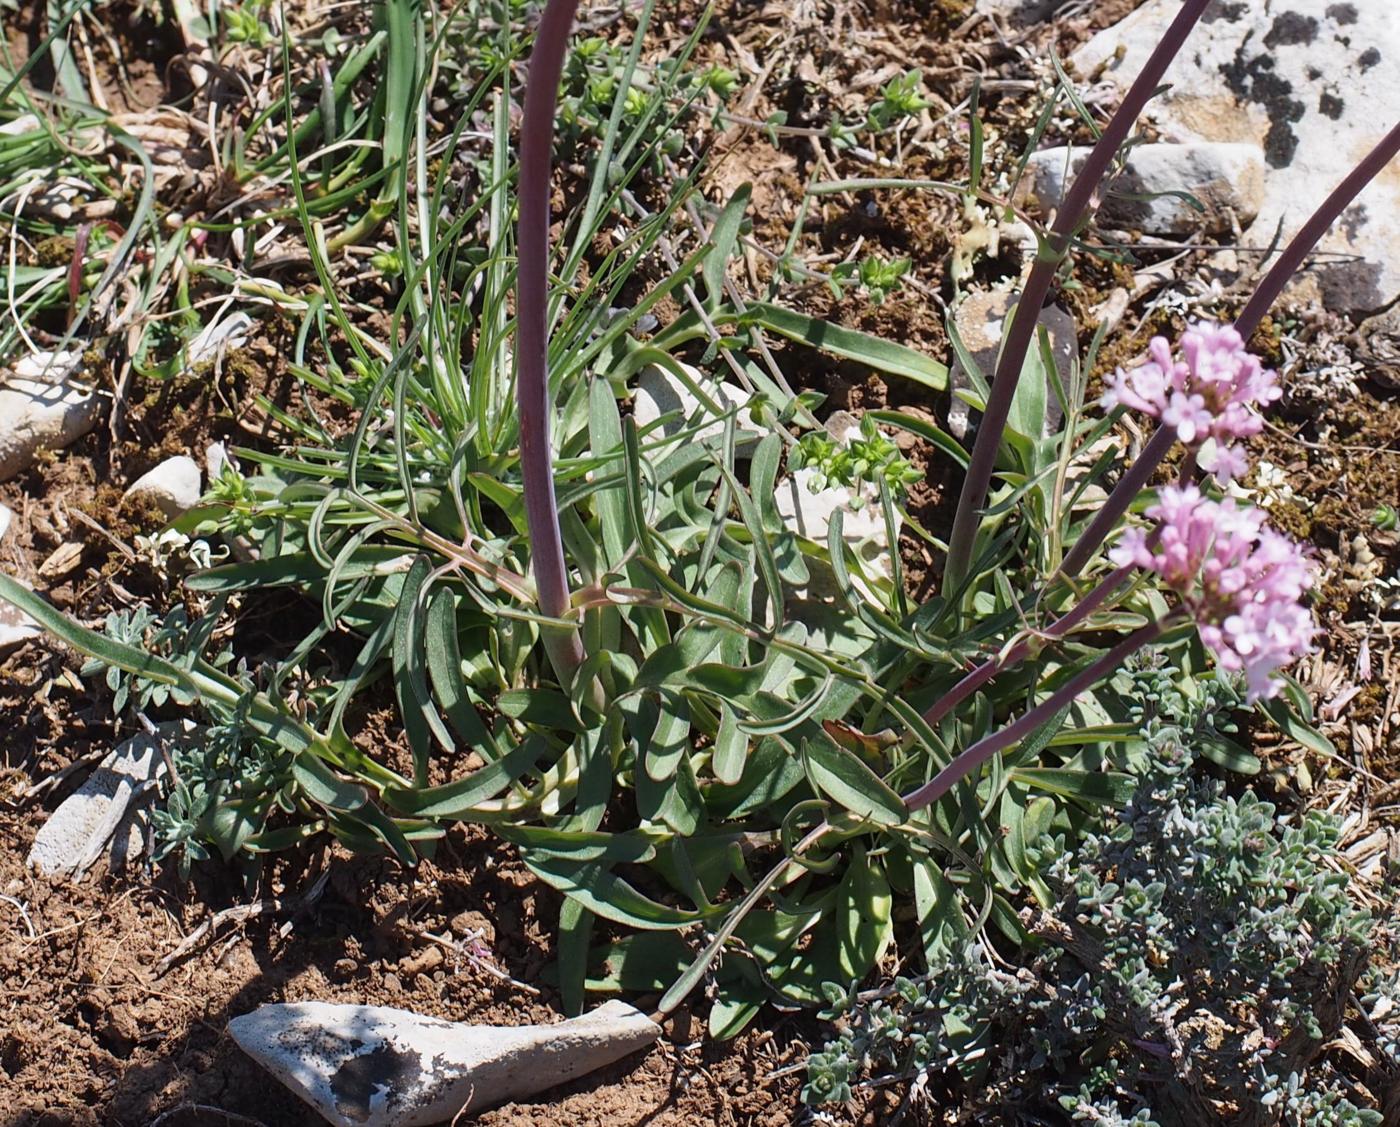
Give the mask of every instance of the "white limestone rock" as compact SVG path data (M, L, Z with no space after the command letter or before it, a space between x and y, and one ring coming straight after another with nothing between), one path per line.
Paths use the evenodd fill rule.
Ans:
M10 373L0 383L0 481L9 480L29 467L42 450L61 450L92 429L101 415L101 402L98 396L68 380L81 363L81 352L71 350L33 353L15 362Z
M648 366L639 373L633 396L633 416L638 429L644 429L663 417L670 415L648 438L653 441L658 437L669 438L690 428L692 418L697 426L709 412L686 384L671 372L658 366ZM686 372L721 411L735 410L736 447L752 445L766 433L751 419L747 408L752 397L743 389L731 383L714 380L690 366L683 365ZM720 418L700 426L686 441L696 442L722 440L725 422ZM703 413L696 419L696 411Z
M994 374L1002 338L1019 293L1008 284L990 289L976 289L969 292L954 310L954 322L961 340L984 379L990 383ZM1070 385L1078 346L1075 322L1072 316L1057 306L1052 305L1041 309L1037 324L1045 328L1061 381L1067 389ZM957 394L950 394L948 411L948 430L961 441L966 440L972 427L973 408ZM1031 437L1044 437L1058 430L1064 414L1053 391L1047 387L1045 420L1042 433ZM972 389L973 385L959 359L955 357L949 373L949 392ZM1022 379L1039 370L1037 328L1036 356L1028 356Z
M49 877L68 876L79 877L107 851L111 869L118 870L142 854L145 842L145 800L165 771L165 761L159 749L159 733L154 736L143 734L129 739L112 751L74 794L61 803L39 831L27 857L27 863Z
M522 1099L601 1068L655 1042L662 1029L634 1007L614 999L585 1015L555 1024L506 1027L454 1023L396 1008L308 1002L266 1005L229 1021L229 1033L240 1047L330 1123L350 1127L422 1127L508 1101Z
M1231 215L1243 226L1253 222L1264 199L1265 171L1263 150L1254 143L1202 142L1183 144L1147 144L1133 148L1123 169L1105 184L1098 216L1100 224L1162 236L1186 235L1203 229L1214 235L1232 230ZM1038 203L1047 211L1060 205L1073 174L1078 172L1089 152L1088 148L1071 149L1061 146L1039 151L1031 156L1028 171ZM1205 210L1198 210L1176 193L1189 193Z
M173 519L196 505L202 494L201 472L197 463L188 455L177 455L162 462L135 481L124 494L124 501L139 500L155 504L168 519Z
M1172 88L1145 110L1166 142L1249 142L1262 148L1266 172L1260 210L1244 241L1251 246L1268 247L1280 222L1284 239L1290 238L1337 183L1386 133L1400 104L1400 10L1389 0L1273 0L1269 3L1220 1L1212 5L1164 77ZM1364 313L1381 309L1400 297L1400 176L1388 173L1373 181L1319 246L1330 254L1311 269L1324 304L1337 312ZM1148 0L1124 20L1094 37L1072 56L1078 73L1098 79L1103 87L1089 92L1089 101L1114 101L1129 85L1181 6L1179 0Z
M0 541L3 541L4 537L8 530L13 520L13 511L3 504L0 504Z

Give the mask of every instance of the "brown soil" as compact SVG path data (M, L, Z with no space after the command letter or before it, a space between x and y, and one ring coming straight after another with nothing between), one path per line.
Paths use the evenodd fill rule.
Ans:
M559 1002L545 982L558 899L484 831L456 829L416 872L334 851L281 859L248 889L224 866L197 866L190 881L168 866L152 874L94 874L78 885L42 881L22 866L36 829L82 774L47 782L116 741L104 690L78 677L80 659L46 642L24 646L0 661L0 1127L260 1124L267 1127L321 1122L243 1056L226 1034L227 1018L267 1001L310 999L395 1005L457 1020L511 1024L555 1019ZM3 569L36 583L57 606L94 625L109 611L170 592L130 557L132 539L159 522L119 506L121 488L171 452L201 457L208 441L276 442L267 414L252 406L255 395L290 402L287 327L265 322L261 336L213 377L129 387L118 438L101 431L0 488L17 517L0 551ZM961 102L976 68L1017 74L1015 48L976 24L955 40L972 8L968 0L881 0L862 8L837 3L835 24L801 4L807 22L793 20L789 0L728 0L716 16L700 56L766 76L742 112L757 121L783 109L791 126L823 129L849 92L883 67L918 67L947 107ZM705 1038L703 998L650 1051L552 1094L464 1121L506 1127L540 1124L775 1127L801 1121L799 1064L821 1029L809 1019L768 1013L740 1040L719 1046ZM1347 560L1358 535L1394 569L1400 550L1371 520L1375 508L1400 498L1400 402L1364 379L1357 400L1300 407L1257 444L1313 506L1297 509L1295 529L1325 556ZM801 252L836 259L858 252L913 258L911 282L881 306L813 286L784 296L803 310L947 357L945 272L958 205L937 194L876 192L824 197L809 209ZM755 240L776 251L786 240L814 159L810 138L734 128L718 138L706 189L713 201L752 181ZM179 74L170 26L118 5L102 9L122 38L124 77L105 43L95 46L100 81L114 110L169 101ZM826 394L826 409L898 408L940 414L947 405L923 390L809 351L780 346L775 353L794 385ZM927 476L911 490L909 510L926 528L946 529L958 482L944 457L914 442L904 452ZM1348 626L1366 613L1364 583L1348 580L1326 594L1327 654L1351 662L1365 634ZM228 924L163 975L157 965L215 911L276 897L283 906ZM1020 148L1034 114L1023 95L986 93L983 106L1001 132L1001 157ZM1091 306L1124 277L1122 268L1081 266L1083 290L1062 295L1089 343ZM1061 55L1135 6L1138 0L1110 0L1048 34ZM900 545L911 593L924 598L937 580L937 564L922 541L908 533ZM253 646L286 644L286 614L316 613L285 600L256 608ZM965 145L937 159L918 153L906 175L951 181L967 176ZM1140 352L1156 323L1135 324L1109 341L1095 374ZM360 738L387 756L400 739L388 709L359 715ZM900 1099L880 1092L828 1122L890 1123ZM52 581L40 573L45 560L71 541L82 545L76 564ZM477 963L445 951L423 933L462 939L478 931ZM660 5L668 32L685 32L699 4ZM1393 779L1400 752L1381 745L1363 765ZM1385 702L1360 695L1357 716L1384 729ZM40 25L22 22L6 36L22 57ZM755 256L745 268L759 287L773 276L769 260ZM313 905L296 907L324 867L330 875ZM1319 443L1344 443L1340 464ZM740 66L739 46L759 73Z

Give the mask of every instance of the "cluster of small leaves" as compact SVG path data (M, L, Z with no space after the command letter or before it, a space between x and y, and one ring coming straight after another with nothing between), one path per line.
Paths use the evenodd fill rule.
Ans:
M274 809L294 810L291 753L248 725L246 711L251 692L237 708L226 709L180 688L91 660L82 667L84 677L105 671L105 681L113 693L113 712L139 714L169 704L186 707L199 703L203 721L167 738L171 779L164 805L153 810L152 821L158 843L154 859L177 856L181 873L186 876L192 861L207 859L215 848L227 862L261 829ZM176 606L161 618L142 605L130 612L112 612L105 623L105 634L116 642L143 649L189 669L198 658L218 670L233 671L246 681L246 669L231 670L234 654L227 647L208 653L224 608L220 600L204 615L191 622L185 606Z
M888 488L895 497L901 497L909 485L920 480L923 474L902 456L896 443L878 430L875 419L868 414L862 417L858 435L839 442L824 430L806 432L788 452L788 469L793 472L807 467L814 471L808 483L813 494L833 485L844 486L852 491L852 507L859 508L862 501L861 488L867 483Z
M878 134L899 128L932 104L923 94L924 84L921 70L913 69L888 81L881 89L878 96L868 107L864 118L856 124L834 119L829 128L830 139L837 149L850 148L857 146L860 134Z
M142 603L130 611L113 611L104 622L104 635L122 644L140 648L178 663L202 656L212 636L218 613L203 616L191 624L185 607L177 605L162 617ZM114 715L121 715L130 706L137 713L172 702L181 706L191 705L196 697L179 687L141 677L94 659L85 662L80 671L85 678L105 671L104 681L113 694L112 709ZM225 649L209 658L217 668L226 666L233 658L232 651Z
M829 1004L820 1017L838 1023L839 1036L809 1058L803 1098L809 1105L850 1100L852 1081L881 1075L914 1076L970 1065L984 1055L995 1025L1008 1021L1032 1003L1029 976L1010 974L993 967L981 948L971 947L935 964L927 975L916 980L898 977L890 991L869 996L828 983L823 988Z
M1143 710L1142 735L1152 748L1153 766L1116 825L1086 837L1075 850L1048 836L1027 851L1060 899L1053 915L1032 911L1026 917L1047 948L1020 976L992 970L975 947L873 1001L832 990L841 1034L809 1060L808 1100L818 1102L847 1099L853 1084L888 1074L912 1078L947 1073L979 1047L981 1098L994 1103L998 1093L1039 1091L1079 1122L1144 1125L1164 1121L1215 1122L1227 1107L1240 1111L1231 1123L1373 1126L1378 1113L1357 1107L1318 1053L1342 1021L1342 1006L1362 970L1376 923L1347 896L1346 878L1331 861L1338 851L1339 825L1323 813L1285 819L1252 792L1230 797L1218 783L1192 781L1181 735L1209 725L1214 696L1230 697L1229 686L1178 699L1161 685L1157 706ZM1374 979L1372 1009L1387 1015L1395 981ZM1102 1062L1086 1079L1082 1061ZM1156 680L1159 670L1138 671L1142 681ZM1394 1021L1392 1042L1400 1042L1400 1021Z
M1361 1003L1376 1034L1376 1048L1390 1059L1392 1068L1400 1070L1400 967L1391 966L1384 969L1377 967L1369 968L1360 985Z
M232 43L248 43L255 47L264 47L272 41L274 36L265 19L266 0L246 0L245 3L233 5L220 10L225 39Z
M1168 654L1148 649L1130 659L1131 690L1128 699L1128 720L1134 723L1160 771L1197 754L1230 769L1250 774L1257 770L1256 758L1235 739L1240 729L1234 719L1243 706L1244 694L1238 678L1217 673L1216 677L1185 678Z
M1276 1112L1283 1123L1304 1124L1308 1127L1378 1127L1383 1121L1382 1114L1374 1110L1359 1108L1349 1099L1339 1082L1331 1081L1310 1085L1296 1072L1283 1079L1268 1077L1267 1089L1260 1101L1263 1106Z
M1341 1017L1337 1004L1359 972L1374 920L1347 896L1347 877L1327 863L1337 852L1340 825L1330 816L1314 812L1286 822L1252 792L1229 797L1216 782L1187 782L1179 759L1166 770L1149 777L1115 828L1086 838L1075 852L1045 840L1038 851L1051 883L1063 893L1059 913L1064 945L1090 973L1120 1044L1174 1060L1178 1071L1192 1079L1173 1100L1203 1107L1225 1102L1259 1109L1258 1123L1277 1121L1269 1110L1293 1073L1303 1074Z
M274 807L291 814L295 808L295 789L291 774L292 754L249 728L242 709L219 717L174 741L171 756L174 780L163 807L153 809L152 820L158 843L155 860L176 857L181 875L187 877L191 863L207 859L215 849L227 863L262 827Z
M1090 1124L1094 1127L1160 1127L1149 1108L1141 1107L1129 1113L1124 1112L1116 1099L1095 1095L1089 1085L1084 1085L1074 1094L1061 1097L1060 1106L1070 1115L1073 1122Z
M588 139L599 139L605 134L618 89L619 75L625 72L625 52L617 42L597 35L576 40L568 57L558 110L559 140L564 152ZM738 73L718 65L694 71L673 84L665 79L678 76L676 60L666 60L656 65L663 69L671 68L671 74L645 76L639 71L624 95L623 116L634 123L649 113L653 115L652 131L645 136L645 147L656 141L661 152L674 158L683 148L685 135L681 127L691 116L695 101L709 91L725 103L738 88ZM685 99L674 111L657 105L660 89L673 89Z
M907 256L890 259L884 259L877 255L868 255L858 261L840 263L832 272L829 279L832 291L839 299L845 284L854 284L876 304L881 304L902 286L903 280L911 268L911 259Z

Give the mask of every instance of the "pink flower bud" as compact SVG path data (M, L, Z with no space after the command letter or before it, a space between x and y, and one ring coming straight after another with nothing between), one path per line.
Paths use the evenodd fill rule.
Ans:
M1156 573L1181 599L1194 618L1201 638L1222 669L1245 674L1248 701L1274 696L1279 686L1273 674L1310 650L1317 627L1301 600L1316 578L1316 570L1298 543L1267 526L1260 510L1205 498L1195 486L1168 486L1146 514L1159 523L1155 544L1139 529L1129 529L1109 555L1118 566L1133 565Z

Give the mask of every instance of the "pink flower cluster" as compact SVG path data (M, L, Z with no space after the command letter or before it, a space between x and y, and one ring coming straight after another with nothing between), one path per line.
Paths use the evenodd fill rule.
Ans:
M1223 669L1245 673L1248 701L1271 697L1279 690L1273 674L1310 650L1316 627L1311 614L1302 604L1302 595L1315 581L1315 569L1296 542L1267 526L1260 510L1205 498L1195 486L1163 488L1158 502L1146 511L1159 525L1153 534L1130 528L1109 555L1118 566L1132 565L1157 573L1165 584L1177 592L1196 621L1200 636Z
M1262 366L1259 360L1246 351L1243 339L1233 327L1197 321L1184 333L1180 344L1184 360L1174 360L1168 340L1155 336L1149 344L1150 360L1131 370L1119 369L1101 401L1109 409L1120 405L1139 410L1175 428L1182 443L1200 449L1200 465L1224 483L1244 473L1244 451L1234 440L1257 434L1263 425L1256 408L1281 396L1275 372Z

